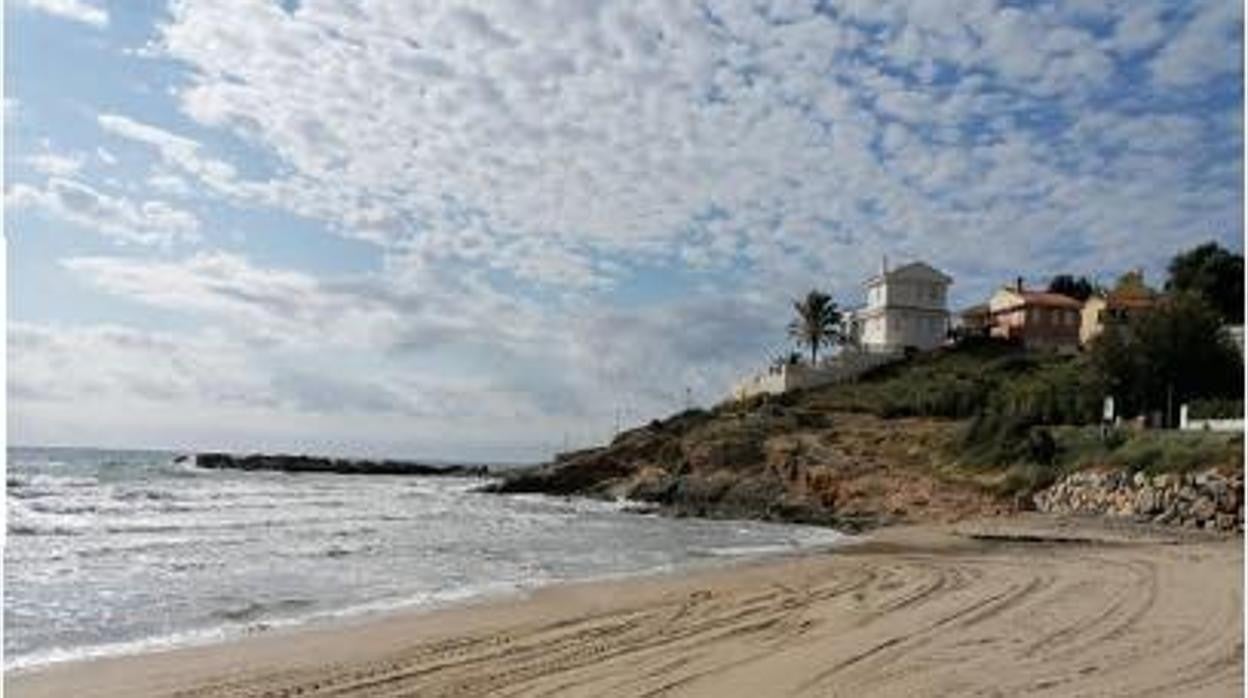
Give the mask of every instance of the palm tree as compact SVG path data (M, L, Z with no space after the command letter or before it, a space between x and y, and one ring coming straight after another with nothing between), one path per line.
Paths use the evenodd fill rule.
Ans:
M831 296L818 290L811 290L804 299L792 301L798 317L788 327L789 334L802 346L809 346L811 355L811 366L816 365L819 347L832 345L842 340L841 325L842 315Z

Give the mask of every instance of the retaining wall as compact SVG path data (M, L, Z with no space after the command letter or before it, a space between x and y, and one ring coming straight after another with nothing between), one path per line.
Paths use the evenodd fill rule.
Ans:
M1226 475L1211 471L1182 474L1171 473L1152 476L1141 473L1131 474L1124 472L1084 472L1071 474L1035 496L1033 500L1040 511L1064 514L1083 514L1117 516L1162 524L1221 531L1243 531L1244 517L1244 501L1243 474Z

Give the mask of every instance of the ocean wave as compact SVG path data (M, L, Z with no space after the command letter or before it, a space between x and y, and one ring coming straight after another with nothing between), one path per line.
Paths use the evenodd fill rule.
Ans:
M213 627L131 640L70 647L54 647L18 653L5 650L4 671L25 670L64 662L134 654L160 649L208 644L221 641L229 637L225 627Z
M9 522L6 528L7 534L15 536L75 536L84 534L82 530L55 524L42 524L30 522L22 523Z
M269 602L252 601L240 606L213 611L210 616L215 619L229 621L234 623L252 621L266 616L287 614L305 609L315 604L312 599L292 598Z
M10 535L21 536L59 536L80 535L90 528L90 521L79 514L54 514L39 512L33 505L17 500L8 503L6 529Z
M133 489L123 489L113 492L112 497L122 501L145 500L171 500L179 498L178 494L164 489L144 488L135 488Z
M316 602L308 599L287 599L267 603L251 602L209 613L214 622L209 626L127 640L68 647L62 646L19 652L5 651L4 667L6 671L27 670L65 662L137 654L152 651L219 643L234 637L281 628L292 627L412 608L433 608L473 599L519 593L538 584L494 582L473 587L465 587L437 592L421 592L377 599L331 608L316 608Z
M65 489L77 489L97 487L100 482L94 477L86 477L64 476L45 474L15 473L9 473L6 477L7 492L12 496L23 498L53 494Z
M29 506L32 511L47 514L56 514L73 515L95 513L99 510L98 504L93 502L77 500L65 501L48 501L44 499L33 501Z

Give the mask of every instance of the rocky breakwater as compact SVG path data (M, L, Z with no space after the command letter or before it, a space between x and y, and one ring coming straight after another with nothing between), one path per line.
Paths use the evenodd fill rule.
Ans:
M198 467L212 469L264 470L269 471L326 473L364 475L408 475L480 477L490 474L486 465L434 465L408 461L347 459L285 454L268 455L260 454L245 455L211 452L195 454L194 461Z
M1144 473L1108 472L1082 472L1071 474L1034 496L1034 502L1040 511L1064 514L1080 514L1128 517L1141 521L1208 530L1243 532L1244 522L1244 486L1242 473L1226 474L1212 471L1182 474L1168 473L1150 476Z

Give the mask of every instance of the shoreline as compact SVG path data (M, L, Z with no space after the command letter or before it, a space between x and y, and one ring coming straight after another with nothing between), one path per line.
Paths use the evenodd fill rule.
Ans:
M213 644L53 664L5 673L6 695L158 696L178 692L194 696L295 695L484 694L505 685L523 693L547 691L570 695L636 695L670 684L669 692L689 695L748 694L750 682L794 693L824 693L833 685L872 695L907 695L919 685L955 690L987 666L1001 676L980 676L987 686L1017 675L1032 681L1014 686L1020 693L1042 693L1046 675L1063 674L1057 693L1132 685L1136 692L1167 685L1172 694L1219 695L1242 683L1242 538L1181 534L1042 517L1020 517L953 526L916 526L885 529L834 546L621 579L560 582L516 595L475 599L436 609L405 609L268 631ZM1001 636L1029 629L1015 640L1048 638L1052 656L1046 660L1041 645L1021 655ZM1101 653L1118 657L1118 666L1087 663ZM1206 667L1199 682L1184 667ZM1152 654L1150 642L1169 650ZM914 666L914 678L897 668Z
M333 609L323 609L303 616L263 619L251 623L186 629L166 635L90 645L72 649L56 649L32 653L28 657L50 656L54 658L19 659L18 663L2 667L6 678L40 673L63 666L136 658L186 650L202 650L259 638L276 638L304 632L334 630L349 625L366 624L394 616L420 616L486 605L518 603L541 591L569 586L617 583L727 569L742 565L763 564L809 554L824 553L857 542L859 535L827 529L842 540L811 543L711 552L677 565L665 565L628 571L604 573L581 578L536 580L526 584L511 584L504 588L491 588L498 585L484 585L466 593L420 594L400 598L376 599ZM781 525L805 526L801 524L777 523Z

